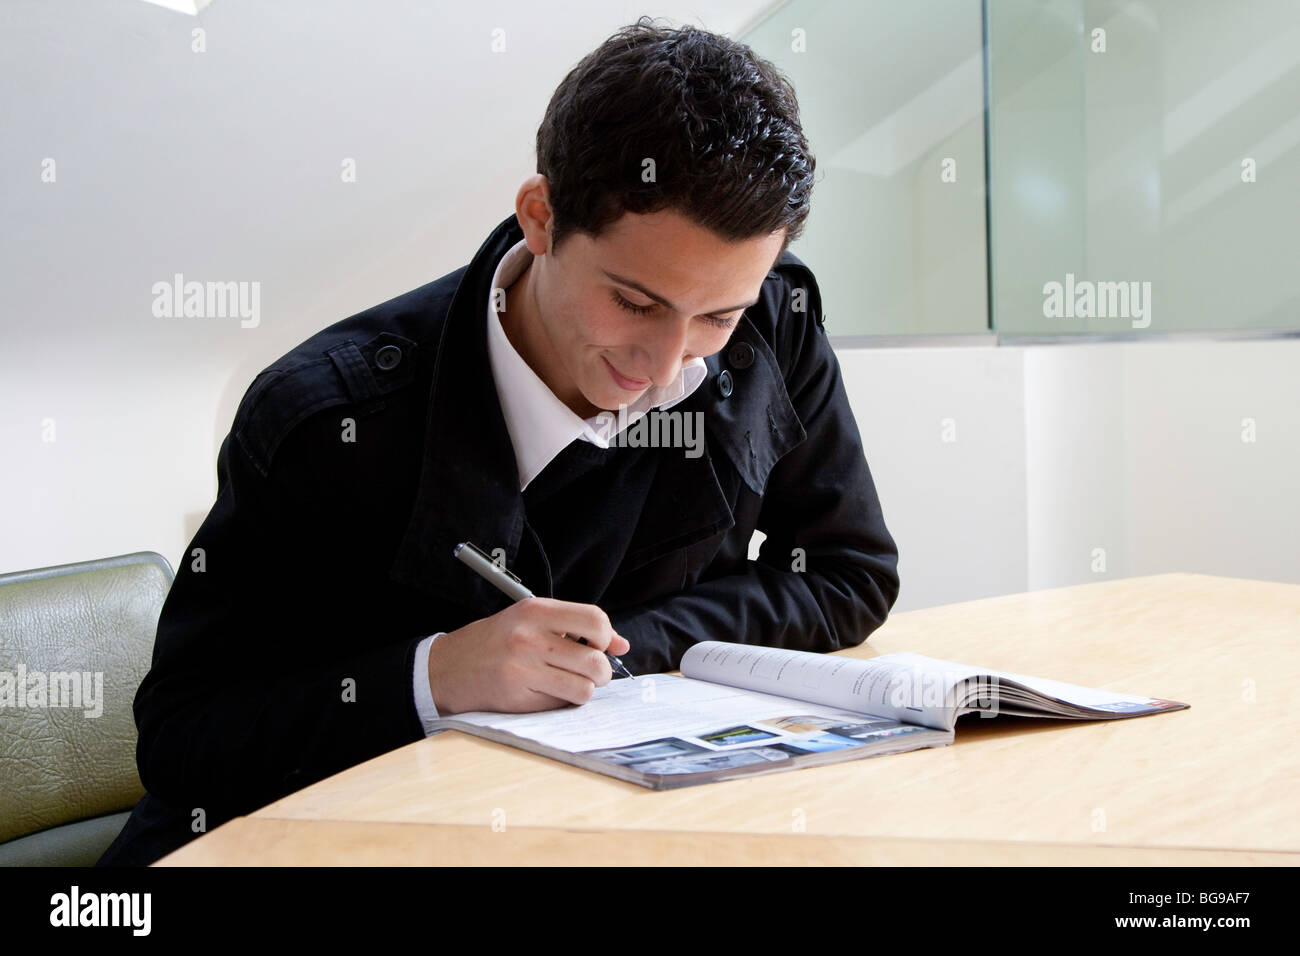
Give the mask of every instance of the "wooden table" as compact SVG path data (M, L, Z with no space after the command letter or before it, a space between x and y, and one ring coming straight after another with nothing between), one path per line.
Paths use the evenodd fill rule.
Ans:
M213 831L160 861L158 865L333 864L663 863L685 865L745 863L1172 865L1300 863L1300 754L1295 747L1300 714L1300 585L1183 574L1168 574L984 599L895 615L862 646L840 653L863 657L902 651L1189 703L1190 709L1126 720L1094 722L968 715L958 721L955 745L658 793L451 730L409 745L333 776Z

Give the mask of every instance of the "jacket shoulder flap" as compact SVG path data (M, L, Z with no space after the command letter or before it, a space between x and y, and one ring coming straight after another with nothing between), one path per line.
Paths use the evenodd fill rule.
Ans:
M260 372L247 390L236 413L231 432L263 477L267 476L276 450L295 427L319 410L340 405L355 406L358 418L384 409L386 397L427 376L450 304L466 270L463 266L445 276L340 321L315 334Z
M318 411L338 405L355 405L358 417L383 409L385 396L411 384L417 375L417 341L388 330L360 339L351 334L328 334L331 329L314 336L258 374L245 394L233 421L232 433L260 473L268 476L275 452L287 435L299 424Z
M788 290L788 310L792 313L810 313L815 317L818 327L824 332L825 316L823 312L821 297L817 281L812 271L803 261L787 250L778 259L769 275L778 277L783 280Z

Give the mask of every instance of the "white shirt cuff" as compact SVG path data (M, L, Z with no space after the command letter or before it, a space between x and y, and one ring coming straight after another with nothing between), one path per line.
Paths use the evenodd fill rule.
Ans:
M432 696L428 668L429 651L432 643L437 637L441 636L446 632L438 632L421 640L416 649L413 674L415 707L427 737L442 730L433 730L430 725L439 718Z

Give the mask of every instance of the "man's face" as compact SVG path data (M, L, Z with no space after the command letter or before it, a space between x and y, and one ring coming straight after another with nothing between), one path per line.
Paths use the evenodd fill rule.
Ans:
M625 214L594 239L582 233L570 234L553 254L537 256L532 263L538 322L545 334L539 346L541 362L567 395L556 393L584 417L631 403L651 387L673 383L685 361L714 354L724 347L746 307L756 302L761 285L780 252L785 232L741 242L728 242L671 210L645 215Z

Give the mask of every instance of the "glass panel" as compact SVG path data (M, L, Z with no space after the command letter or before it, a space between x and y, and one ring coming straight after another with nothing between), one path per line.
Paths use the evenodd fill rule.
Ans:
M987 332L982 30L980 0L793 0L739 38L782 69L794 85L800 103L803 126L817 161L817 178L806 233L790 249L814 270L822 293L827 332L835 336Z
M997 0L988 4L991 95L989 142L993 315L999 334L1026 335L1300 328L1300 62L1300 4L1290 0L1132 0Z

